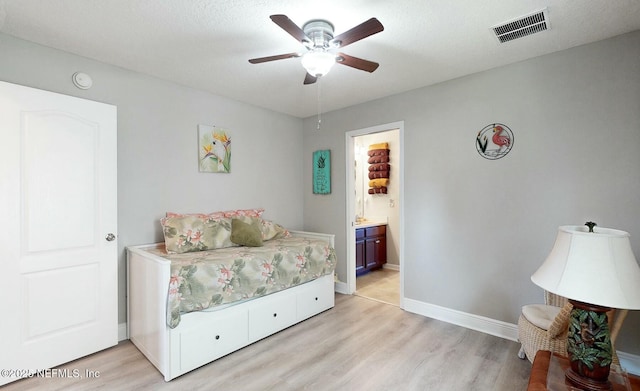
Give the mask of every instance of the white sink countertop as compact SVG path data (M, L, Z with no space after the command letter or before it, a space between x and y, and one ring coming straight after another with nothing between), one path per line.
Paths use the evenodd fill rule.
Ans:
M387 225L387 219L381 218L374 218L370 219L365 219L358 223L357 221L354 225L354 228L358 229L359 228L365 228L382 225Z

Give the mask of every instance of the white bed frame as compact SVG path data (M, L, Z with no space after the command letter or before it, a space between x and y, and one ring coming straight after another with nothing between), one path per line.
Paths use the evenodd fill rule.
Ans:
M128 337L134 344L164 376L166 382L328 309L334 307L334 276L330 275L278 292L217 310L194 312L182 315L179 325L171 330L166 323L166 307L170 273L170 261L150 253L145 250L165 246L161 243L127 247L127 257ZM334 247L335 235L296 231L291 231L292 235L324 240Z

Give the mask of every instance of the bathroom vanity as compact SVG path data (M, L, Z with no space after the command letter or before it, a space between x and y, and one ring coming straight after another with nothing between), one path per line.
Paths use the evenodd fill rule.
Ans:
M356 225L355 233L356 237L355 243L356 249L356 275L361 275L373 270L380 268L387 262L386 237L387 224L369 224L363 223Z

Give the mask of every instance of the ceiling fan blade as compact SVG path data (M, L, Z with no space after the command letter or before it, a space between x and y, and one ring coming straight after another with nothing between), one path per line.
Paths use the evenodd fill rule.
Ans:
M304 83L303 83L304 85L311 84L315 83L317 81L317 77L313 76L308 73L306 73Z
M331 42L337 43L339 47L343 47L374 34L375 34L384 30L383 25L376 18L372 18L357 26L335 37Z
M304 33L304 31L285 15L277 14L279 15L270 15L271 20L288 33L296 39L302 43L311 41L308 36Z
M277 60L292 58L298 57L301 55L297 53L287 53L289 54L285 54L256 58L248 60L250 63L255 64L272 61Z
M369 72L373 72L379 67L378 63L347 55L343 53L338 53L335 61L339 64L345 65L361 70Z

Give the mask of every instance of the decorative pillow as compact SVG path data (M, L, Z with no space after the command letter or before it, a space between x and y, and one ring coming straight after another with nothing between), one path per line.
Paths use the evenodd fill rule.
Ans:
M260 217L264 212L264 208L260 208L256 209L243 209L223 211L218 211L207 214L199 213L182 214L173 212L166 212L166 217L176 217L191 216L195 216L203 218L212 218L216 219L225 217L230 218L239 216Z
M262 234L262 240L267 241L272 239L289 237L291 236L290 232L280 225L272 222L272 221L261 219L263 218L244 216L238 216L236 218L246 223L251 224L257 224L259 227Z
M263 234L263 240L268 240L280 238L286 238L291 236L290 232L280 225L271 221L267 220L261 219L261 230Z
M193 216L203 218L211 218L215 219L224 218L224 212L215 212L207 214L201 213L186 213L186 214L171 212L166 212L166 217L178 217Z
M231 236L230 238L233 243L244 246L255 247L263 246L262 233L259 226L256 221L248 223L234 217L231 221Z
M175 216L162 218L161 222L165 239L165 248L168 253L180 253L209 250L219 248L230 247L235 245L231 240L231 223L230 219L224 218L219 218L201 217L196 215L188 216Z
M242 216L254 217L258 217L259 218L264 213L264 209L263 208L260 208L256 209L245 209L231 210L222 212L224 216L225 217L230 218Z

